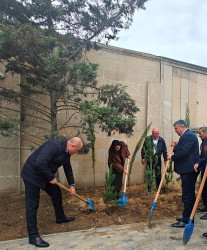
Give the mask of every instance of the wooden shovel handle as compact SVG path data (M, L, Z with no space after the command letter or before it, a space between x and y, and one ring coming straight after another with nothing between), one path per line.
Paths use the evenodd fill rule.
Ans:
M126 192L126 188L128 176L128 174L125 175L124 188L123 192L125 193ZM128 157L127 162L127 166L126 170L128 173L129 169L129 163L130 161Z
M66 191L70 192L70 189L61 184L62 183L56 182L57 185L61 188L66 190ZM75 196L81 200L85 202L87 201L85 200L81 197L79 195L75 194L74 196Z
M157 193L155 197L154 202L156 202L162 186L162 184L164 180L166 172L168 168L168 166L170 162L170 161L168 158L163 174L160 182ZM171 146L170 154L174 153L173 152L174 146ZM161 172L161 169L160 170Z
M196 200L194 204L193 210L192 210L191 214L190 219L193 220L194 215L198 205L203 189L207 176L207 166L206 164L205 170L201 184L199 190Z

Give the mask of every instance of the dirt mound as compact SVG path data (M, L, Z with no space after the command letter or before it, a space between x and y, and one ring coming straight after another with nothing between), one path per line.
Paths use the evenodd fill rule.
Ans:
M41 195L38 213L38 226L40 234L48 234L94 228L131 223L148 222L152 206L155 196L155 192L151 194L144 189L144 185L134 185L127 188L126 196L128 197L128 201L127 206L120 206L115 209L109 214L106 213L106 206L103 202L102 195L103 188L97 188L94 195L93 191L85 190L76 190L77 193L86 200L90 197L94 202L96 207L94 211L90 211L86 203L74 197L69 196L66 191L62 190L63 198L63 205L66 216L71 217L76 217L74 222L63 224L56 224L53 207L50 198L46 193L42 192ZM25 202L24 195L19 196L0 198L0 210L1 232L0 239L1 241L19 238L27 237L25 214ZM153 215L153 219L160 219L168 217L182 216L183 205L181 197L181 185L179 182L170 186L166 191L159 195Z

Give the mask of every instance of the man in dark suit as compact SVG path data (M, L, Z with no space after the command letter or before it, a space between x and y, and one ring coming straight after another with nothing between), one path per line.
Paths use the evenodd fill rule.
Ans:
M161 170L162 162L161 157L163 154L164 161L164 165L166 165L167 161L167 150L165 140L161 137L159 135L159 130L158 128L154 128L152 131L152 135L145 138L141 152L141 162L144 166L145 163L148 164L145 159L145 154L144 149L146 148L146 144L149 138L150 138L151 142L153 142L154 148L154 156L157 155L158 157L158 161L154 167L155 163L153 160L152 164L155 169L156 183L156 187L158 190L161 179ZM150 187L147 188L150 189Z
M206 168L207 158L207 127L200 127L198 131L199 137L200 137L202 141L200 149L200 157L199 159L194 166L194 168L196 172L200 169L201 171L201 179L203 179L204 173ZM206 180L202 191L202 198L204 206L203 208L199 208L197 209L203 212L207 212L207 181ZM200 217L200 219L207 220L207 213L206 214ZM207 233L203 233L203 237L207 237Z
M172 226L180 228L185 227L185 224L187 224L195 202L195 187L196 181L198 174L194 169L194 165L199 157L199 147L198 140L195 134L187 128L187 123L183 120L178 120L173 124L175 132L180 136L178 143L173 141L170 146L174 146L174 155L169 154L167 159L174 161L174 169L176 173L180 175L182 183L182 200L184 204L184 208L182 218L177 218L177 223L172 224Z
M73 176L73 173L70 161L70 156L78 152L83 147L83 143L81 139L77 137L74 137L68 140L52 140L48 141L34 151L29 157L24 165L21 175L24 181L25 187L26 211L27 229L29 237L29 243L38 247L47 247L50 245L42 239L39 234L37 226L37 212L39 204L40 193L40 189L43 189L51 198L54 207L56 219L56 223L66 223L74 220L74 218L70 218L66 217L63 210L62 201L62 197L60 188L56 185L57 181L55 175L55 174L60 166L63 166L66 177L68 182L70 186L70 190L69 194L74 195L75 193L75 184Z
M201 178L202 180L205 171L207 156L207 127L200 127L198 131L198 134L202 142L200 146L200 159L199 159L194 167L195 167L197 170L198 166L201 171ZM202 212L207 212L207 181L206 180L202 193L202 198L204 207L199 207L198 210ZM207 220L207 213L205 215L201 216L201 219Z

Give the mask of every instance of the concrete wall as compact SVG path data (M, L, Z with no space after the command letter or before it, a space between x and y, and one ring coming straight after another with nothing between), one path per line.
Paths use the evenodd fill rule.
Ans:
M20 194L20 173L21 169L20 162L20 142L21 140L19 136L15 136L13 135L9 137L4 137L0 135L0 196L15 195ZM19 120L20 115L20 111L19 107L5 100L2 99L0 94L0 117L3 118L12 117L13 120ZM13 88L13 90L19 90L18 83L19 85L20 77L17 75L13 75L9 74L6 78L0 80L0 87L4 87ZM0 73L5 75L5 69L3 64L0 64ZM5 109L5 107L9 107L9 109ZM19 131L17 134L19 135Z
M128 144L131 154L133 154L134 149L141 135L148 124L152 122L152 128L157 127L160 129L160 135L165 138L168 149L170 149L170 141L179 139L175 133L174 134L172 123L179 119L185 119L186 104L188 104L190 109L190 115L191 127L196 128L206 124L204 113L207 102L206 96L207 90L207 69L167 58L159 57L148 54L102 45L102 49L96 52L92 51L87 55L90 61L99 64L98 77L99 84L113 84L118 83L127 86L127 91L135 101L140 110L136 116L136 123L133 136L127 137L116 133L109 137L97 128L96 139L96 164L95 168L96 174L96 186L104 186L105 174L108 169L107 159L109 147L113 139L123 140ZM93 175L91 158L90 153L88 155L76 156L72 156L71 160L77 187L93 187ZM13 181L7 181L6 189L1 181L0 186L1 194L6 193L12 194L11 190L17 187L17 182L19 182L19 172L14 169L19 169L19 165L23 165L30 152L21 150L21 162L17 164L18 158L13 159L6 163L8 156L6 157L4 165L9 165L12 170L16 175L16 179L10 170L4 170L5 174ZM138 152L133 168L131 178L131 184L138 184L144 182L144 168L140 161L140 152ZM59 113L59 122L64 123L68 118L70 114L64 113ZM31 126L25 126L23 122L22 128L22 132L31 132ZM60 174L62 183L67 184L63 171L61 169ZM65 129L63 133L72 135L72 131ZM23 140L20 145L25 146L29 144ZM43 97L43 102L46 101Z

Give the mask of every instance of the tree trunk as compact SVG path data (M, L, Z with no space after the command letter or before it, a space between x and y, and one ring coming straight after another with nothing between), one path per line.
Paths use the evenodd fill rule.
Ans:
M51 133L56 132L57 130L57 108L56 104L57 96L55 91L53 90L51 90L50 95L51 112ZM58 172L58 169L55 175L56 178L59 183L60 181L59 170Z
M92 148L92 157L91 155L92 159L92 163L94 182L94 194L95 192L95 185L96 187L95 178L95 164L96 160L95 153L95 142L96 138L94 132L94 127L91 123L91 131L90 129L91 133L90 136Z
M57 105L56 107L57 96L56 92L53 90L52 89L50 93L50 97L51 113L51 133L55 132L56 130L57 132Z

